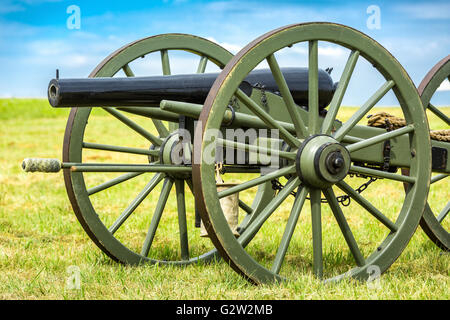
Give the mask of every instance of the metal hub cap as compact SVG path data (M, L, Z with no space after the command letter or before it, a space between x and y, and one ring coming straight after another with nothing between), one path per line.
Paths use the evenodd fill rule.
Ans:
M310 137L304 141L297 152L296 163L296 171L301 181L307 185L317 187L322 189L330 186L344 179L349 170L351 161L349 153L346 148L330 136L324 135L316 135Z

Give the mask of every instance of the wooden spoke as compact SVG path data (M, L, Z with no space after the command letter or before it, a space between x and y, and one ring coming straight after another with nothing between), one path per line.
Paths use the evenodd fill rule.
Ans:
M110 151L116 152L127 153L145 155L149 155L159 157L159 151L157 150L153 150L137 148L127 147L116 146L103 144L91 143L87 142L83 142L83 148Z
M122 67L122 69L128 78L129 77L133 77L135 76L133 72L129 66L130 65L126 64Z
M377 177L384 178L397 181L410 183L414 183L416 182L416 178L410 176L406 176L388 172L369 168L352 165L351 164L349 172L354 173L359 173Z
M199 62L199 65L198 65L196 73L204 73L205 71L208 60L209 59L205 56L202 56Z
M309 46L308 79L308 106L309 122L308 120L309 132L311 134L318 134L320 130L319 125L319 104L318 71L318 40L309 41Z
M148 195L158 184L163 178L163 174L156 174L151 180L138 195L122 213L109 229L109 230L113 235L135 210Z
M171 122L178 122L179 120L179 114L172 112L161 110L160 108L152 107L124 107L122 108L117 108L117 110L136 115L142 116L148 118L168 121Z
M345 217L340 207L332 188L326 188L323 192L331 208L337 222L347 244L358 266L365 266L365 260L361 252L353 235Z
M173 172L184 173L188 173L192 171L192 167L188 166L171 165L149 164L120 164L86 163L70 163L68 165L71 171L76 172L160 172L169 173Z
M381 134L350 145L346 147L347 149L350 153L359 150L385 141L399 136L410 132L414 131L414 125L411 124L401 128Z
M437 219L439 223L442 223L445 218L448 214L450 210L450 202L448 202L446 206L441 212L438 216Z
M155 127L158 132L159 136L165 138L163 137L167 137L170 134L166 127L161 120L156 119L152 119L152 121Z
M263 147L256 145L252 145L224 139L218 138L216 140L218 145L236 149L245 151L250 152L254 152L258 155L265 156L270 156L275 155L287 159L292 160L296 160L296 152L288 152L275 149L271 149Z
M251 180L242 183L238 185L234 186L222 191L218 192L218 198L222 198L241 191L254 187L263 183L289 174L295 172L295 167L296 166L293 165L283 168Z
M356 64L359 57L360 52L354 49L350 54L350 55L347 61L340 79L336 90L330 103L327 114L322 125L322 133L328 135L330 134L339 109L341 105L344 96L351 77Z
M146 237L144 241L143 247L140 255L147 257L148 255L153 241L163 212L169 195L171 189L174 182L169 178L165 178L161 193L156 206Z
M152 121L154 124L158 132L161 137L165 137L168 136L169 132L161 121L161 120L156 119L152 119ZM127 64L122 67L122 68L127 77L133 77L135 76L128 64Z
M306 187L301 187L297 192L295 201L288 219L288 221L284 232L272 267L272 272L279 274L283 261L291 240L294 231L307 195L309 191Z
M431 182L430 183L432 184L437 182L449 176L448 174L438 174L436 175L431 178Z
M318 278L322 278L323 274L322 239L321 211L321 193L320 189L312 189L310 192L311 211L312 221L313 255L313 272Z
M239 207L244 210L247 214L251 214L253 213L253 209L244 202L243 201L239 199Z
M307 130L300 115L299 111L299 107L295 104L294 100L279 66L274 54L272 54L267 57L267 61L271 70L273 76L276 82L291 118L293 123L296 130L297 137L301 138L305 138L307 135Z
M394 81L390 80L382 85L364 104L359 110L354 113L348 121L344 123L342 127L337 130L333 135L336 140L341 141L346 134L354 127L381 98L395 85Z
M163 75L171 75L171 72L169 59L168 50L162 50L160 51L161 57L161 61L162 65Z
M296 139L293 135L268 113L254 101L243 92L242 90L238 89L236 93L237 98L241 101L254 113L270 128L279 130L279 135L291 146L296 148L300 146L300 141Z
M113 179L101 184L91 188L87 190L87 192L89 196L118 184L143 174L143 172L134 172L132 173L127 173Z
M163 143L161 138L155 136L124 115L120 112L113 108L108 107L102 108L120 121L142 136L148 140L153 144L159 146Z
M393 222L383 214L366 199L362 195L357 192L349 185L343 181L341 181L336 185L347 194L360 205L365 209L373 216L392 231L392 232L396 232L398 229L394 222Z
M186 217L185 196L184 184L184 180L178 179L174 181L175 183L177 202L178 218L179 234L180 238L181 256L182 260L189 260L189 254L188 237Z
M238 241L244 248L258 231L264 223L281 204L291 193L296 188L301 184L300 180L296 177L290 179L285 186L268 204L259 214L255 219L245 230L238 239Z
M448 125L450 125L450 118L447 116L436 107L430 103L429 103L427 108L438 117L442 120Z

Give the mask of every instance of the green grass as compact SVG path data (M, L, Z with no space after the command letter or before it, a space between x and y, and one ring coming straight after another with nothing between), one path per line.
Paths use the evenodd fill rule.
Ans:
M324 284L311 275L311 232L309 204L303 210L292 242L282 272L292 275L295 280L275 285L252 286L222 261L183 267L149 265L136 267L117 264L101 252L85 233L74 215L66 193L62 174L28 174L21 171L20 164L24 157L48 157L61 158L62 143L68 110L51 108L45 100L33 99L0 100L0 299L445 299L449 299L449 256L436 247L419 228L403 253L387 272L382 275L376 287L350 280ZM345 272L354 262L328 207L323 205L323 225L325 270L327 275ZM92 197L92 202L107 225L112 223L148 181L148 176L143 175ZM95 121L90 121L86 136L93 142L148 147L144 139L130 134L123 125L101 111L95 113ZM276 244L281 237L289 212L290 200L271 218L270 223L261 230L263 235L252 242L248 250L261 262L269 264L276 252ZM162 259L170 259L179 255L175 197L172 190L151 254ZM386 232L373 218L362 215L359 206L353 203L344 211L362 252L367 254L374 250ZM150 195L117 233L117 237L131 248L139 251L161 188ZM376 183L363 193L377 208L388 208L386 214L393 217L402 202L403 190L398 184ZM199 230L193 227L193 198L188 194L187 199L189 238L192 253L202 253L212 248L208 240L198 238ZM124 162L145 163L146 157L90 151L84 154L84 161ZM432 186L429 202L437 208L445 205L449 196L448 182ZM79 267L81 277L81 290L70 289L65 285L71 275L68 271L69 266ZM87 186L93 186L111 178L114 174L86 175ZM239 195L244 201L252 199L255 191L251 190ZM339 118L343 120L355 109L344 107ZM226 178L227 182L247 180L250 175ZM430 116L431 127L439 128L439 122ZM145 119L132 117L143 126L149 126ZM397 108L382 108L391 113L399 113ZM362 179L351 181L353 187L362 184Z

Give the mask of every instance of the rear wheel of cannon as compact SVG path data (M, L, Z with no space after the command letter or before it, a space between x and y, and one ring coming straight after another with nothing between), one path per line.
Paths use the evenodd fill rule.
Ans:
M207 239L200 239L193 229L195 208L191 182L191 166L170 161L171 150L176 147L181 137L176 133L179 118L177 114L165 112L156 107L142 108L116 108L112 106L101 108L72 108L66 128L63 151L63 162L81 163L80 170L64 169L64 175L67 192L77 218L86 232L101 250L114 260L129 264L149 263L178 264L182 265L214 258L217 252ZM122 71L126 76L145 75L153 68L144 57L148 56L156 58L163 75L170 75L176 66L170 64L169 55L180 55L183 72L187 65L193 64L192 73L204 73L208 64L221 70L233 55L213 42L192 35L176 34L166 34L147 38L126 45L109 56L95 68L89 77L113 77ZM242 202L240 207L251 212L259 203L248 204ZM147 164L144 169L139 164ZM265 194L264 187L259 192Z
M327 23L305 23L279 28L256 39L239 52L226 66L211 89L200 116L203 128L195 132L194 148L199 154L200 162L193 165L194 190L202 219L207 222L212 240L224 259L240 274L253 283L262 283L297 278L309 270L318 278L334 280L350 277L358 279L374 279L389 268L409 242L417 227L426 202L429 185L421 181L429 181L430 141L425 113L415 86L399 63L379 44L367 36L349 27ZM251 180L243 180L227 192L215 190L214 165L204 159L220 140L211 138L211 131L217 130L223 122L223 116L229 102L233 97L237 98L272 130L278 130L280 138L291 148L284 156L294 156L270 173ZM226 222L218 200L227 194L244 190L268 179L288 181L236 239ZM291 115L293 126L288 126L268 113L260 103L248 97L239 90L238 85L256 66L267 62L278 85L282 103L278 112ZM318 47L325 43L348 49L350 53L335 93L325 116L319 114L318 73ZM296 47L295 53L305 52L309 67L309 93L308 112L304 112L294 103L276 57L278 51L300 43L307 44L306 50ZM358 59L367 61L381 77L381 84L344 123L339 123L336 118L344 95ZM392 92L399 104L407 125L403 128L390 131L358 125L360 121L388 92ZM403 139L399 149L395 149L396 160L403 157L410 167L410 176L405 177L396 170L384 170L380 146L392 139ZM373 188L377 188L374 194L362 194L363 186L356 188L351 181L352 176L366 177L376 181ZM343 196L353 201L348 208L344 207ZM403 183L409 183L408 193L403 195Z
M450 81L450 54L436 64L423 79L418 88L424 107L432 114L437 117L442 125L440 129L444 128L448 130L450 127L450 117L433 105L431 101L437 90L444 81ZM436 208L430 198L421 219L420 225L429 238L441 248L446 251L450 250L450 236L449 231L450 221L448 215L450 208L450 201L442 208ZM448 183L449 179L448 175L437 173L431 179L430 194L429 199L435 191L435 188L444 191L444 195L440 192L436 191L439 195L438 198L444 196L444 199L448 199ZM436 129L431 127L431 130Z

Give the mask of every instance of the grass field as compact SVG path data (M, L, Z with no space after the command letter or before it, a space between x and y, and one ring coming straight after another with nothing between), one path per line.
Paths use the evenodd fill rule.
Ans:
M287 256L291 264L285 267L284 272L294 275L295 280L274 285L252 286L222 261L183 267L148 265L135 267L118 264L101 252L85 233L75 217L66 194L62 173L52 174L29 174L22 172L20 165L25 157L44 157L61 158L63 136L69 110L51 108L45 100L33 99L5 99L0 102L0 299L267 299L450 299L450 256L436 247L419 228L403 253L374 286L351 280L325 284L312 276L311 266L311 230L309 206L303 211ZM101 210L102 219L111 224L149 180L143 175L91 198L93 205ZM324 258L328 275L345 272L353 262L329 209L323 210ZM139 250L159 194L158 190L151 193L116 236L134 250ZM165 224L157 233L152 254L163 259L171 259L178 254L178 237L176 223L175 197L173 189L163 217ZM369 253L385 235L377 222L359 214L359 206L353 203L347 208L349 223L364 252ZM131 138L122 125L100 110L86 133L94 142L127 145ZM370 201L380 208L389 208L387 215L393 214L402 202L403 190L400 184L376 183L364 193ZM213 248L207 239L198 239L199 230L193 228L193 198L189 195L187 201L189 239L193 254L202 253ZM147 158L87 150L83 155L85 161L121 162L126 161L145 163ZM262 233L275 239L281 238L292 203L288 202L273 219L274 223ZM444 207L450 194L448 181L431 188L429 200L433 207ZM260 237L251 243L251 251L263 261L272 259L277 250ZM112 174L86 175L86 184L93 186L111 178ZM80 289L71 289L67 282L73 275L73 270L80 270ZM148 147L138 136L132 139L134 147ZM340 119L344 120L354 109L344 107ZM240 195L243 200L251 199L254 190ZM440 123L430 116L431 127L438 129ZM149 123L136 117L136 121L145 127ZM400 110L393 108L382 109L395 114ZM353 185L358 186L362 182L355 179ZM238 177L246 180L248 175Z

